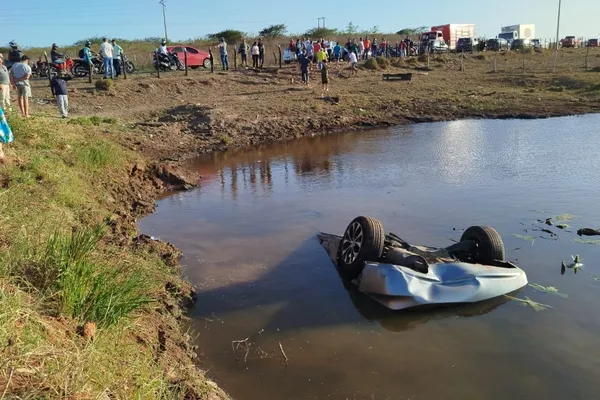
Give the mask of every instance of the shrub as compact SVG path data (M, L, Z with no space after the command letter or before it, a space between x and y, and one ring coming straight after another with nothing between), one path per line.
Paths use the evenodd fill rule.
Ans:
M377 57L376 60L378 66L383 69L387 69L388 68L390 64L389 60L383 57Z
M410 65L414 65L418 64L419 60L417 58L413 57L408 57L410 58L406 59L406 63Z
M380 68L379 67L377 60L374 58L370 58L364 63L363 67L366 69L372 70L376 70Z
M99 90L110 91L114 86L114 82L113 80L105 79L97 79L95 82L95 88Z
M150 298L145 292L149 282L144 279L138 270L121 279L123 272L116 268L97 265L88 261L82 260L77 262L69 264L60 277L59 284L61 307L61 312L77 320L81 323L94 322L100 327L104 327L112 325L149 302Z

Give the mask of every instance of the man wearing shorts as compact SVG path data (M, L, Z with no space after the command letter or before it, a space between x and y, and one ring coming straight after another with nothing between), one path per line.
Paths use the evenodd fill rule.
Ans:
M31 89L29 79L31 77L32 71L29 65L29 57L23 54L21 62L14 64L11 69L11 81L14 87L16 87L18 94L18 104L23 117L28 118L29 116L29 99L31 96Z

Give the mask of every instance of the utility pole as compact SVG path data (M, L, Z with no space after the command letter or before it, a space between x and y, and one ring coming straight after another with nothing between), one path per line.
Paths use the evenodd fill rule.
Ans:
M326 28L326 26L325 22L326 18L324 17L320 18L323 20L323 28Z
M561 4L562 0L559 0L558 8L557 27L555 50L553 68L553 72L557 71L556 70L557 61L558 57L559 41L560 18L561 14Z
M323 21L323 25L322 28L323 28L327 27L325 25L325 19L327 18L323 17L319 17L321 18L318 18L318 28L321 28L321 23L320 25L321 20Z
M165 0L160 0L159 3L160 4L162 5L163 17L164 27L165 41L168 42L167 26L166 15L166 7Z

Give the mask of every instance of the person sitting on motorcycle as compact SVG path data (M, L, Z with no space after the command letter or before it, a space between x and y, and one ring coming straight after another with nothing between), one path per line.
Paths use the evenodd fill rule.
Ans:
M83 49L83 61L89 65L91 67L93 64L93 56L91 50L91 41L87 40Z
M162 61L164 60L170 63L172 59L171 56L168 51L165 40L162 40L160 46L158 50L159 59Z
M53 64L61 64L65 63L66 59L66 55L58 52L58 45L55 43L53 43L51 53L51 59Z
M12 40L9 44L11 50L9 51L8 58L11 63L17 63L21 62L23 54L22 53L17 43L13 41Z

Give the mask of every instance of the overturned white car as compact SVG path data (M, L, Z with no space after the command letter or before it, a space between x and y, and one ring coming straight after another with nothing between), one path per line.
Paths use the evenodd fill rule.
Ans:
M471 303L493 298L518 290L527 284L527 278L525 272L512 263L505 261L504 245L500 236L494 228L474 226L465 230L459 242L445 248L437 248L411 245L392 233L386 235L380 222L372 218L360 216L354 219L347 228L343 236L322 233L318 235L319 240L343 276L357 284L359 291L363 292L388 308L396 310L426 304L459 303Z

